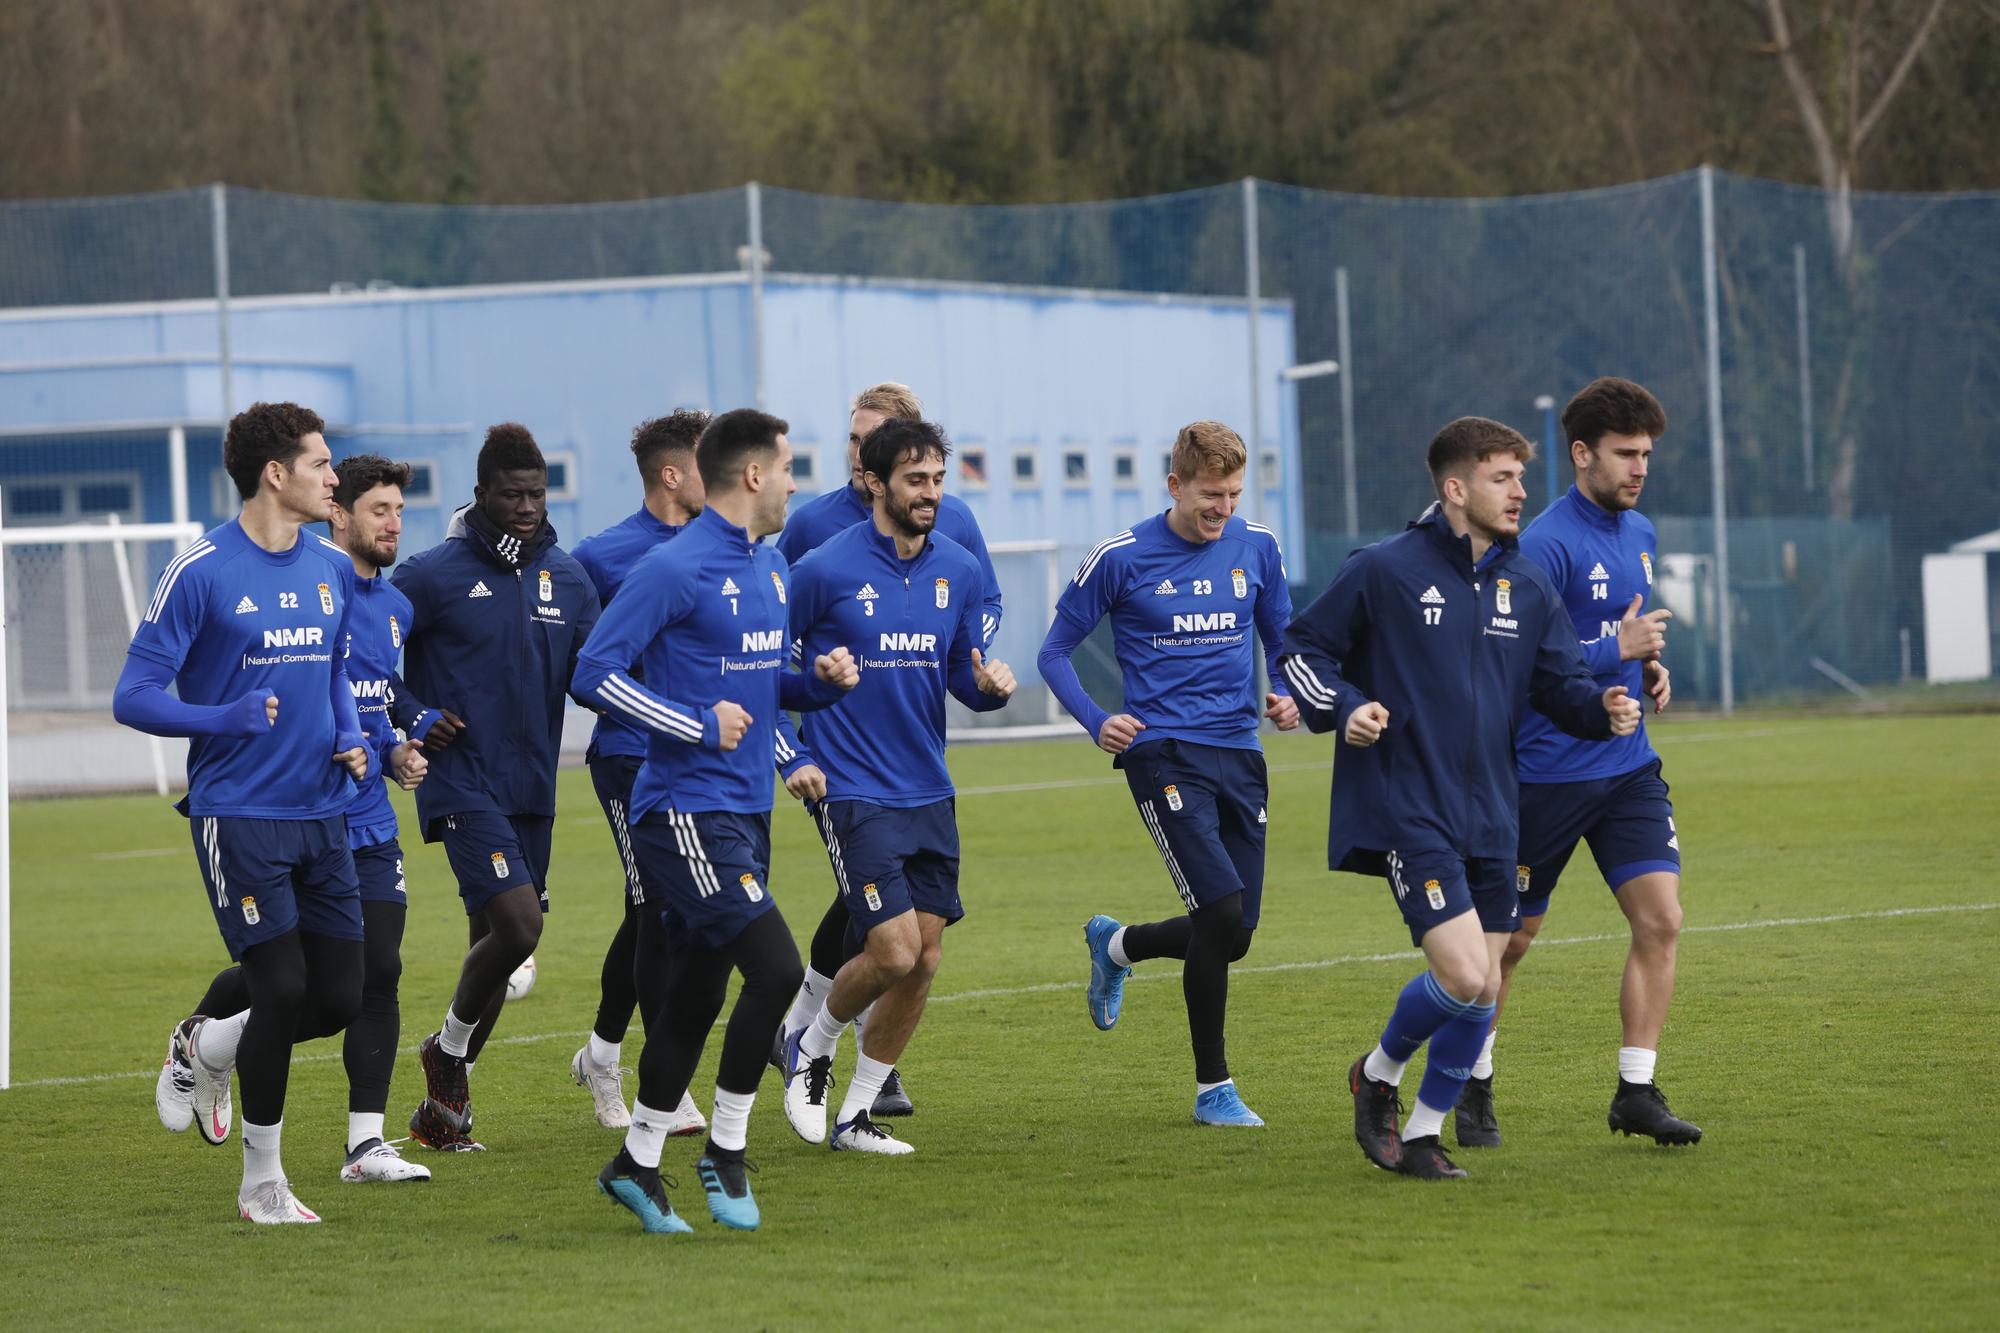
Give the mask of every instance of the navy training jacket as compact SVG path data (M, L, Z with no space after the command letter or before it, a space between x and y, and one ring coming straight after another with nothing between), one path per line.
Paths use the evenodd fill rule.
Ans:
M415 626L405 640L405 680L412 694L434 708L451 710L467 723L465 731L434 757L415 798L426 841L434 841L435 826L447 815L474 811L552 817L555 811L555 783L565 705L577 655L600 614L598 596L584 568L556 545L556 533L547 521L515 570L466 522L463 509L450 521L444 541L410 558L397 569L392 582L413 606Z
M1513 859L1518 839L1517 729L1530 703L1564 730L1588 740L1610 737L1610 720L1601 703L1602 690L1584 662L1568 612L1545 571L1521 555L1514 540L1494 544L1475 568L1469 539L1454 534L1435 504L1402 533L1351 553L1321 597L1292 620L1284 638L1281 668L1310 730L1336 733L1328 850L1330 868L1374 872L1373 858L1355 853L1442 849L1466 858ZM1389 724L1376 744L1355 750L1343 737L1352 710L1373 699L1388 708Z

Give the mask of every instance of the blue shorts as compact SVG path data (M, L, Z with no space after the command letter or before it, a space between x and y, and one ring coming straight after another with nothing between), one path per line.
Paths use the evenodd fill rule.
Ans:
M953 798L923 806L903 809L847 799L818 803L816 819L841 896L858 935L913 909L942 917L948 926L964 916L958 889L960 850Z
M1341 870L1385 876L1416 946L1430 930L1469 911L1476 912L1485 933L1510 933L1519 929L1522 910L1510 868L1503 860L1492 858L1465 858L1450 850L1373 851L1357 848L1342 861Z
M543 912L549 909L547 875L551 853L553 819L528 815L505 816L492 812L460 812L434 819L426 832L427 840L443 842L468 917L478 914L498 894L520 887L536 888Z
M296 930L343 940L363 940L363 926L354 860L348 846L345 818L337 815L322 819L290 820L203 816L190 819L192 837L211 908L232 961L240 959L243 951Z
M594 790L607 819L624 875L624 891L629 903L636 905L644 900L633 852L627 818L631 794L642 760L633 756L598 756L589 759L588 766Z
M770 853L770 815L718 812L682 813L663 808L650 811L629 828L645 909L660 911L676 950L691 947L718 951L734 941L750 923L776 906L767 888Z
M1535 918L1545 914L1552 893L1580 838L1587 841L1603 879L1614 891L1640 875L1659 872L1680 873L1681 861L1668 786L1660 775L1661 763L1656 759L1644 767L1616 777L1568 783L1522 783L1520 787L1520 837L1516 873L1522 916Z
M402 848L395 839L387 842L353 849L352 854L361 900L407 905L407 900Z
M1140 813L1187 911L1191 912L1238 892L1242 893L1243 928L1255 928L1260 916L1267 821L1267 776L1263 750L1229 748L1172 738L1135 745L1118 757L1115 766L1122 769Z

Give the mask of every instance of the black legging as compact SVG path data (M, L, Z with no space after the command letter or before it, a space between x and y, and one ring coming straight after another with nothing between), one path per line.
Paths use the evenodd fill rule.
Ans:
M476 1061L493 1030L506 999L507 982L515 970L532 954L542 932L543 916L539 893L534 886L523 885L509 889L490 900L482 910L468 919L469 946L452 1000L453 1011L462 1017L478 1012L476 1027L468 1043L466 1060Z
M1219 1083L1228 1078L1224 1033L1228 987L1228 965L1246 955L1255 931L1242 926L1242 895L1239 891L1182 917L1126 927L1122 948L1132 962L1161 957L1183 958L1183 985L1198 1082Z
M602 965L600 983L600 1001L593 1029L596 1036L607 1043L620 1044L626 1034L639 997L635 976L635 960L640 910L627 896L622 920L608 948Z
M859 951L850 935L850 915L842 897L836 892L817 928L810 945L810 962L813 970L827 977L834 977L846 961Z
M359 1012L346 1029L342 1055L349 1083L348 1111L382 1113L386 1108L400 1031L399 984L402 967L400 953L407 911L402 903L363 900L361 907L364 920L364 967Z
M743 984L726 1029L718 1065L717 1087L732 1093L755 1093L765 1068L773 1034L803 979L803 968L789 930L776 908L753 920L734 941L719 951L689 947L672 952L657 908L640 911L637 948L640 995L648 1017L646 1042L638 1062L639 1100L655 1110L672 1111L686 1091L723 1002L731 969L742 972Z
M251 1124L272 1125L282 1120L293 1043L331 1035L345 1028L359 1010L363 972L363 943L294 931L246 949L240 958L241 979L247 989L249 1013L238 1049L236 1068L243 1118Z

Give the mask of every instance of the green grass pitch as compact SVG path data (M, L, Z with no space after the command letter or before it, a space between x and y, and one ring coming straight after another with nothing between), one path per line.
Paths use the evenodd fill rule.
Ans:
M150 1095L166 1033L223 960L178 815L153 798L24 803L14 807L14 1089L0 1096L0 1328L124 1325L914 1327L1317 1325L1401 1327L1992 1326L2000 1162L1991 1116L2000 1094L2000 717L1677 719L1657 729L1687 857L1679 992L1663 1043L1661 1083L1708 1137L1685 1151L1609 1135L1624 921L1579 856L1500 1030L1497 1085L1505 1148L1459 1154L1472 1179L1433 1185L1377 1173L1355 1148L1343 1077L1418 964L1383 886L1324 872L1328 738L1272 738L1271 841L1263 925L1231 988L1230 1063L1265 1131L1196 1129L1184 1014L1171 964L1141 967L1116 1031L1100 1035L1085 1016L1081 922L1095 910L1138 921L1176 911L1176 898L1109 761L1082 741L958 748L967 920L951 931L930 1011L902 1065L920 1112L897 1128L919 1151L898 1161L833 1156L792 1136L768 1078L751 1126L763 1231L732 1234L707 1222L687 1140L671 1140L665 1164L695 1236L650 1238L592 1187L619 1136L598 1128L566 1065L587 1030L620 885L608 837L582 771L565 772L538 990L507 1013L473 1080L485 1155L437 1159L431 1185L350 1187L338 1181L346 1093L335 1041L301 1048L291 1083L284 1154L296 1190L327 1224L262 1231L234 1217L240 1151L161 1131ZM392 1127L419 1096L413 1046L441 1017L464 937L441 850L410 843L403 1043L390 1109ZM772 888L802 942L830 894L830 872L803 815L781 799ZM706 1109L719 1031L694 1088Z

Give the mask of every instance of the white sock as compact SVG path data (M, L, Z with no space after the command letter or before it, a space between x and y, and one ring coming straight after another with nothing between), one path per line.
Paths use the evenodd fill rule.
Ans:
M809 968L805 970L804 981L785 1017L783 1028L786 1034L809 1026L822 1010L832 987L833 979Z
M1620 1047L1618 1054L1619 1075L1623 1081L1642 1084L1650 1084L1654 1082L1657 1054L1655 1050L1636 1047Z
M236 1062L239 1043L250 1014L248 1009L227 1018L209 1019L198 1026L194 1036L193 1046L195 1055L211 1073L222 1073L232 1070Z
M1121 925L1114 933L1107 944L1107 954L1111 962L1120 967L1129 967L1133 964L1123 949L1123 942L1127 928Z
M1378 1043L1365 1059L1363 1071L1369 1078L1395 1086L1399 1086L1408 1062L1393 1061Z
M741 1151L747 1146L747 1128L756 1093L733 1093L718 1087L716 1089L708 1139L718 1148L733 1151Z
M626 1152L639 1166L657 1169L662 1154L670 1113L649 1108L636 1100L631 1110L632 1120L624 1144Z
M801 1052L809 1058L830 1057L836 1053L840 1038L848 1023L833 1017L829 1010L821 1008L801 1039Z
M348 1135L347 1148L350 1152L372 1139L384 1140L385 1112L350 1112L348 1116Z
M463 1060L467 1053L470 1039L477 1025L476 1020L468 1022L459 1018L452 1007L448 1006L447 1012L439 1034L439 1046L448 1055Z
M1198 1081L1197 1086L1198 1096L1219 1087L1225 1086L1233 1083L1233 1078L1218 1082L1206 1083Z
M1489 1079L1493 1076L1493 1053L1496 1034L1496 1030L1489 1029L1472 1070L1472 1076L1476 1078Z
M1440 1135L1446 1112L1432 1108L1418 1097L1401 1130L1401 1138L1406 1142L1411 1139Z
M279 1155L283 1120L268 1126L255 1125L246 1120L241 1123L244 1157L243 1183L238 1197L247 1199L257 1187L270 1181L285 1178Z
M853 1018L852 1023L858 1046L862 1045L866 1026L870 1019L875 1002L871 1002Z
M857 1054L857 1060L843 1101L836 1117L836 1125L850 1123L859 1113L869 1111L893 1067L893 1062L884 1062L872 1059L863 1052Z
M606 1042L593 1031L590 1035L588 1049L588 1061L600 1070L617 1069L621 1053L622 1042Z
M476 1065L476 1061L466 1061L464 1071L469 1081L473 1073Z

